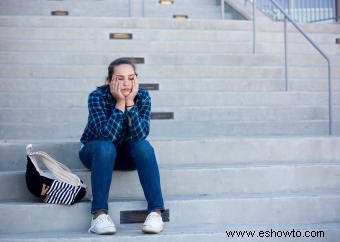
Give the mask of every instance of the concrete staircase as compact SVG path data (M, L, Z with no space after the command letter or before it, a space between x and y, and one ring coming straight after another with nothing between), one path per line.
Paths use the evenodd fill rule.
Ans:
M258 26L257 54L252 54L251 23L244 21L210 21L196 20L178 21L169 19L93 17L1 16L0 21L0 211L4 219L0 223L0 241L162 241L263 241L258 238L230 238L225 231L292 231L324 231L325 238L304 238L300 241L336 241L340 235L340 138L336 136L339 132L339 69L340 47L334 43L340 32L338 25L303 25L314 38L332 57L335 101L335 136L328 137L327 76L325 64L321 58L294 30L290 30L289 59L289 92L284 92L284 69L282 24L262 21ZM136 172L116 172L113 177L110 199L110 212L118 228L117 235L104 237L88 234L91 188L83 201L71 207L63 207L40 203L26 190L24 177L25 165L25 145L32 142L36 150L44 150L70 167L90 185L90 174L78 160L79 139L87 117L86 101L88 93L104 81L108 63L120 56L145 58L145 63L137 65L141 83L159 83L159 91L150 91L154 112L174 112L174 120L152 120L150 140L156 149L166 206L170 211L170 221L161 235L147 236L140 233L140 224L120 224L120 212L145 209L145 203ZM133 33L131 40L109 40L109 33ZM297 241L296 238L266 238L266 241Z
M161 5L158 0L113 0L84 0L80 1L74 0L29 0L4 0L0 2L0 15L12 15L16 16L20 15L29 16L50 16L53 11L66 11L68 15L73 16L120 17L141 17L144 13L144 17L163 18L173 18L173 15L188 15L189 18L198 19L221 19L221 8L220 1L216 0L175 0L172 5ZM238 17L230 10L226 8L226 18L236 18ZM131 9L129 3L129 2L131 2Z
M162 239L169 241L188 239L190 241L205 240L220 241L227 238L224 231L263 230L289 231L293 229L301 231L309 230L324 231L325 238L312 238L318 241L336 241L339 235L340 195L338 191L340 138L306 137L295 138L291 137L253 138L239 138L167 140L152 140L157 152L161 169L162 183L167 206L170 210L170 221L166 226L165 232L154 237L141 235L139 231L140 224L119 224L121 211L144 209L145 205L135 172L116 172L113 178L110 205L110 213L118 225L119 233L112 237L97 237L85 234L88 226L91 190L84 201L71 207L64 207L40 203L26 191L23 170L25 165L23 148L26 141L5 142L1 143L1 152L8 160L1 163L0 211L7 219L2 222L0 237L2 241L68 241L72 239L79 241L103 240L132 241ZM90 175L80 164L76 155L80 143L64 140L35 142L39 149L45 150L58 159L62 159L88 183ZM267 240L276 241L276 237Z
M87 96L94 86L102 84L106 74L107 63L119 56L145 57L145 63L138 66L141 83L159 83L161 91L151 92L153 103L153 111L174 111L175 120L154 120L150 137L189 137L257 135L328 135L327 69L323 61L308 44L304 42L296 33L291 33L289 79L289 92L284 92L284 74L281 37L281 25L264 23L259 25L257 55L251 54L251 23L242 21L222 22L191 21L181 22L169 20L137 19L66 17L1 17L1 66L0 73L2 94L0 98L0 107L2 112L0 134L4 139L77 138L81 135L87 116ZM313 35L326 50L331 54L335 64L339 61L339 47L333 43L339 28L331 25L323 32L315 26ZM339 120L337 109L340 102L338 92L339 68L333 68L333 75L335 90L335 120ZM122 32L133 33L133 40L112 40L108 38L109 33ZM216 30L209 29L215 25Z

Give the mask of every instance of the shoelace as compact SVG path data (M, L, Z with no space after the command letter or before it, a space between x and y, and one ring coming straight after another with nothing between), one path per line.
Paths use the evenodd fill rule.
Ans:
M109 222L113 224L113 222L110 216L108 215L101 215L97 217L94 221L93 225L89 228L88 232L92 232L90 231L100 222Z

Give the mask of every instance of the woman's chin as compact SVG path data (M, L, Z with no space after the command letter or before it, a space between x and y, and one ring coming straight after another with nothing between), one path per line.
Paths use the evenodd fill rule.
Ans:
M124 97L126 97L131 93L127 91L125 92L123 91L122 93Z

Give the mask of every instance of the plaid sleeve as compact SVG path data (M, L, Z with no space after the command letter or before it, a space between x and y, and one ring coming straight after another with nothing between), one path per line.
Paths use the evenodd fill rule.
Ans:
M127 115L129 119L129 128L131 137L136 140L140 140L144 139L148 136L149 132L150 125L151 111L151 98L148 93L147 91L143 90L143 92L141 92L141 97L133 108L130 109L127 113Z
M124 114L122 111L115 108L110 116L108 116L105 110L106 103L102 96L95 94L91 94L88 99L89 117L90 122L91 120L91 125L94 130L96 134L97 138L100 138L114 142L118 139L121 132L122 132L123 126Z

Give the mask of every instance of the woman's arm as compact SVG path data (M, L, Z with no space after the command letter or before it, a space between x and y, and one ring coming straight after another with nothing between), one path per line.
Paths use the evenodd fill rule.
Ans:
M138 94L138 100L133 107L126 112L127 115L129 120L129 129L131 137L136 140L140 140L144 139L148 136L149 132L151 113L151 99L147 91L143 90L141 90Z
M119 138L119 136L123 129L123 124L124 114L120 109L114 108L110 117L107 117L105 110L105 101L102 96L94 93L90 95L88 100L89 116L89 120L93 129L98 137L109 141L114 142Z

